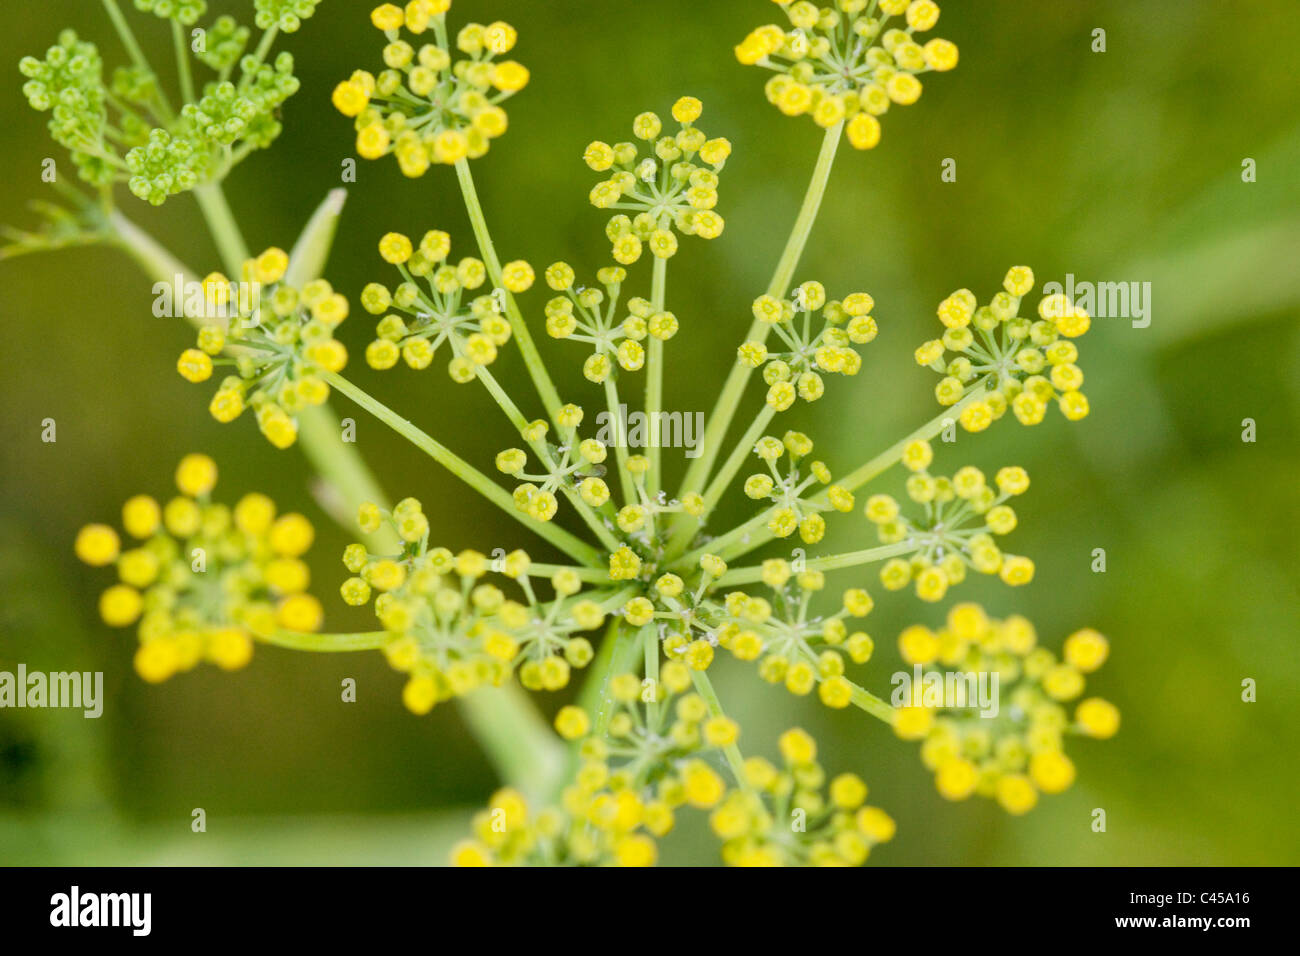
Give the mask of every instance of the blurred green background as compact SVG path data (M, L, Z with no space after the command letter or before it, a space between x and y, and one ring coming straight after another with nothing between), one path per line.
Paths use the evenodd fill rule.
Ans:
M940 450L938 466L1024 464L1034 479L1010 546L1039 564L1030 588L970 581L953 595L982 600L993 614L1028 613L1050 647L1084 624L1111 636L1112 658L1088 687L1120 704L1125 723L1113 741L1072 743L1080 782L1019 820L983 800L945 805L913 747L858 711L836 713L758 682L751 666L723 660L715 680L751 751L772 753L778 731L798 723L819 736L828 770L859 770L900 826L896 840L874 854L879 863L1054 864L1298 864L1297 599L1300 246L1300 103L1295 80L1300 27L1293 2L948 3L935 33L961 46L959 69L930 79L918 105L890 110L876 151L843 150L797 279L819 278L834 295L870 290L881 330L857 379L832 381L826 399L788 414L843 471L932 416L934 375L913 365L912 348L936 333L935 303L961 285L987 298L1011 264L1030 263L1040 278L1153 282L1151 327L1099 319L1081 344L1092 416L1072 427L1055 413L1033 430L1009 422ZM130 670L134 636L100 624L94 604L109 575L77 564L70 543L83 522L115 519L130 494L168 494L175 461L189 450L216 456L226 501L257 488L318 521L314 574L333 628L365 624L335 597L346 535L314 506L301 453L275 451L246 420L222 427L205 412L210 388L188 385L173 370L189 327L151 316L149 285L121 253L102 247L0 262L4 400L0 557L0 668L104 670L108 701L97 722L68 711L0 710L0 863L436 863L495 781L452 706L417 719L400 707L400 678L377 654L316 656L260 647L248 669L230 676L207 666L155 688ZM501 254L543 264L562 257L589 272L608 261L602 214L585 201L594 177L580 160L588 140L626 138L631 116L689 93L704 99L703 129L733 140L719 204L728 228L718 242L687 241L669 269L669 303L684 325L671 347L670 407L706 411L789 230L821 138L811 121L784 119L762 98L763 72L736 64L731 45L779 11L760 0L622 2L455 0L452 23L508 17L521 31L516 55L534 71L531 85L509 105L511 130L474 169ZM304 87L286 106L282 139L237 168L226 188L251 246L288 245L353 154L351 125L328 105L330 89L356 67L376 68L382 43L361 0L329 0L288 42ZM20 94L19 56L44 50L65 24L98 41L110 66L126 61L98 2L5 5L1 222L34 225L25 201L50 196L39 175L44 156L73 171ZM473 247L451 170L406 181L392 161L360 162L327 274L354 301L364 282L393 276L374 251L382 232L448 228L458 255ZM484 549L532 544L522 530L340 397L337 410L358 420L358 443L393 496L420 496L443 544ZM375 373L354 361L355 380L484 469L513 436L481 389L454 385L440 371ZM122 209L202 273L218 265L190 196L153 210L120 189ZM893 637L910 621L937 623L943 610L878 588L871 626L880 650L860 679L882 693L898 663ZM574 346L540 342L567 398L596 401ZM665 862L713 862L712 844L679 837L666 842ZM832 524L831 552L874 540L861 515ZM156 64L170 62L163 24L130 14ZM357 308L341 334L356 357L371 336L371 319ZM499 360L503 381L524 381L513 350ZM190 834L191 808L207 809L208 833ZM358 702L339 702L341 678L358 679ZM43 418L58 420L57 444L39 441ZM957 159L957 183L940 182L943 158ZM1108 832L1090 831L1092 808L1107 810ZM1241 182L1243 158L1257 160L1258 183ZM1088 570L1096 547L1108 552L1107 573ZM1258 703L1241 702L1245 677L1258 681ZM1089 51L1096 27L1107 30L1107 53ZM1258 441L1241 442L1242 419L1257 421ZM213 11L247 11L251 2L212 2ZM523 300L535 318L545 298L540 289ZM645 261L630 280L649 286Z

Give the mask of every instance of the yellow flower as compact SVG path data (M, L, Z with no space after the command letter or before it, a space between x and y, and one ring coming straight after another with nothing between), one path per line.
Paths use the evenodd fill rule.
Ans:
M960 758L952 758L939 767L935 780L939 793L946 799L956 801L965 799L974 793L978 778L977 768L968 760Z
M1081 672L1090 673L1098 669L1108 657L1109 645L1105 637L1090 627L1075 632L1066 639L1064 646L1064 655L1067 662Z
M332 94L333 105L345 116L354 117L358 115L365 109L369 102L369 95L365 88L349 80L341 82L336 86Z
M1094 697L1082 701L1076 709L1075 716L1077 722L1087 735L1099 739L1108 739L1118 731L1120 722L1120 711L1110 702Z
M101 524L91 524L82 528L76 537L75 551L79 559L92 566L104 566L116 560L120 550L120 541L118 535L111 527Z
M555 727L562 737L567 740L575 740L586 735L590 729L590 721L585 711L578 707L571 705L567 705L558 712L555 721Z
M1073 764L1065 754L1059 751L1048 750L1035 753L1029 762L1030 775L1037 786L1045 793L1054 794L1062 792L1073 783L1075 776L1075 769Z
M207 495L217 483L217 466L210 457L200 454L192 454L184 457L178 465L175 478L177 486L184 494L197 498Z

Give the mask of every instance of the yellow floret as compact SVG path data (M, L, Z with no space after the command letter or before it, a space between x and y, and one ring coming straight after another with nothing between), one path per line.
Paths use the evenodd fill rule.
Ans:
M74 546L75 552L80 560L92 566L105 566L116 560L120 550L120 540L115 530L107 525L101 524L91 524L82 528L78 534Z
M175 474L175 479L177 486L181 492L192 497L199 497L210 492L217 482L218 473L216 463L208 456L196 453L187 455L180 462Z

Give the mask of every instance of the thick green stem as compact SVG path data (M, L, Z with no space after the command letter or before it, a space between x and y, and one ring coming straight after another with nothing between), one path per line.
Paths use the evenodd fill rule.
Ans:
M639 630L630 627L620 618L616 617L611 620L596 659L588 670L589 676L579 696L578 704L593 717L593 735L600 737L605 734L612 714L614 701L609 691L610 681L616 676L633 670L640 645L638 640Z
M501 686L481 688L459 699L460 711L471 731L483 747L502 780L518 788L529 799L538 802L547 801L563 782L568 766L566 748L519 686L510 681Z
M321 482L316 491L317 502L343 527L356 531L357 512L361 503L370 502L386 509L390 507L387 496L353 444L342 440L342 422L328 405L304 408L298 415L298 442ZM366 545L378 553L391 553L400 548L400 541L393 529L385 523L375 532L366 536Z
M331 515L345 527L355 528L355 512L360 503L370 501L386 507L386 497L354 445L342 441L341 424L328 405L306 408L299 414L299 444L324 483L322 502ZM108 217L116 242L135 259L147 276L158 282L173 283L179 275L183 284L198 283L195 274L168 250L118 211L114 209ZM330 220L319 219L319 210L294 249L289 271L299 284L319 275L327 250L311 237L330 225ZM385 527L367 539L367 545L381 553L394 551L399 540L391 529ZM336 217L341 206L341 197L333 194L321 207ZM186 318L192 325L201 326L207 321L201 314L186 312Z
M843 121L826 131L815 168L794 226L767 289L767 294L780 298L786 294L815 220L824 195L843 128ZM753 369L738 363L732 367L709 419L702 442L702 454L694 460L689 468L678 497L704 487ZM762 342L766 339L770 326L754 319L744 340Z
M243 263L250 257L249 249L243 237L219 183L212 182L199 185L192 190L203 214L229 277L238 280Z
M346 190L340 187L330 190L315 210L290 251L285 280L291 286L300 287L307 282L322 276L347 196Z
M307 407L298 415L299 441L306 456L321 479L316 498L343 527L355 528L358 505L371 501L383 508L389 508L388 498L354 443L342 441L342 421L328 405ZM345 190L338 188L330 191L316 209L291 249L285 279L289 285L300 288L308 282L322 276L346 198ZM375 532L366 536L366 546L381 553L393 552L401 545L392 527L384 524ZM223 202L216 209L230 210Z
M182 283L197 282L196 274L177 258L165 247L114 208L108 216L114 242L130 255L149 278L156 282L173 283L179 275ZM191 313L187 311L184 317L196 328L206 323L202 313ZM184 296L180 304L183 309L189 305L189 296Z

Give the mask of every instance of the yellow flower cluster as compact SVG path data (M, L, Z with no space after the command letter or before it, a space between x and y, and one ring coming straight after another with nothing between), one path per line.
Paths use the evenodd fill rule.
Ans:
M710 827L722 842L723 862L733 866L857 866L865 863L873 846L891 840L897 828L892 818L880 808L867 805L868 786L851 772L836 776L827 783L825 771L817 761L817 745L804 730L792 729L781 735L778 742L783 764L781 768L762 758L750 758L744 762L744 786L731 791L710 815Z
M713 662L717 646L729 650L738 660L760 660L759 673L768 683L783 684L792 694L807 695L815 686L824 705L840 709L852 702L854 687L845 677L844 653L857 664L869 661L874 645L868 633L848 630L847 619L865 617L875 606L870 594L859 587L844 591L840 609L829 615L812 613L812 602L827 586L823 571L797 570L784 559L769 559L761 565L761 580L772 590L772 601L737 590L728 592L719 600L713 597L718 581L728 572L725 561L709 553L700 558L700 576L690 581L668 571L650 580L646 592L627 601L620 613L631 628L656 625L664 656L697 671L707 670Z
M574 571L560 570L549 579L557 598L545 604L537 600L529 579L530 559L524 551L514 551L495 562L472 549L457 553L428 545L429 524L418 499L406 498L388 512L371 503L359 509L360 530L371 534L387 522L404 542L401 553L389 556L372 554L360 543L349 544L342 559L351 575L339 589L346 604L362 607L373 599L375 614L390 637L382 649L391 666L409 676L402 695L405 706L417 715L429 712L434 705L486 685L499 685L514 672L527 690L559 690L568 684L572 668L587 666L593 655L591 643L576 632L594 630L604 622L605 610L592 600L575 599L582 583ZM515 582L525 601L509 598L499 587L482 580L492 570Z
M720 626L725 621L725 611L717 602L707 599L717 581L726 571L726 564L716 555L706 554L699 561L701 573L696 580L688 581L670 571L653 578L645 592L625 603L620 612L628 625L637 628L655 624L664 654L673 661L684 663L692 670L705 671L714 660L714 648L719 642ZM636 578L642 569L641 558L624 546L610 558L611 578L618 580Z
M1016 615L1002 620L990 619L978 604L958 604L949 611L945 626L933 631L920 625L907 628L898 638L903 660L927 670L924 682L911 685L912 700L896 711L894 730L901 738L921 741L921 760L935 775L936 788L948 800L962 800L974 794L995 799L1008 812L1021 815L1036 806L1040 793L1053 794L1067 790L1076 776L1074 764L1063 751L1066 733L1106 739L1118 732L1120 716L1116 706L1096 696L1082 700L1086 675L1100 668L1109 654L1107 639L1091 628L1074 632L1064 641L1063 660L1038 644L1035 629L1027 619ZM960 678L997 674L1000 700L996 716L981 716L970 695L949 699L941 669ZM1075 701L1073 722L1065 707Z
M854 688L845 675L845 655L857 665L869 661L875 645L871 637L861 629L850 632L849 620L866 617L875 605L868 591L857 587L844 591L839 610L833 614L814 613L812 603L826 587L826 574L817 570L794 571L788 561L770 558L762 564L762 580L772 591L772 601L735 590L724 598L725 621L716 630L717 643L742 660L759 660L759 677L772 684L783 684L790 693L801 696L809 694L815 686L821 702L838 710L851 704Z
M618 792L645 792L651 794L646 822L655 836L662 836L673 827L675 810L685 807L704 810L714 807L726 793L727 785L721 773L712 765L720 750L735 745L741 730L736 722L721 714L712 714L706 701L692 690L691 670L679 661L665 661L657 679L628 673L615 676L610 683L611 706L604 738L593 733L580 742L581 766L577 775L578 784L597 785ZM567 708L557 716L557 727L563 736L573 737L571 724L577 708Z
M454 61L445 19L451 0L413 0L404 9L388 2L372 10L371 21L389 40L382 51L386 68L377 75L359 69L334 89L332 101L341 114L355 119L357 153L364 158L377 159L392 152L407 177L421 177L433 163L448 164L485 155L492 140L504 134L509 121L501 104L527 85L530 71L517 61L497 59L515 47L518 32L502 20L488 24L468 23L455 36L455 49L465 56ZM434 41L416 46L400 37L402 27L417 37L433 29Z
M178 370L185 379L198 383L210 378L216 365L232 366L234 374L224 377L210 403L209 412L222 423L235 420L251 405L262 433L276 448L289 448L297 438L297 412L326 402L331 389L318 373L341 371L348 359L346 347L333 336L336 328L348 316L348 301L324 279L311 280L299 290L284 282L289 256L274 246L244 263L241 278L247 293L232 294L229 280L213 272L203 282L206 300L231 316L225 324L204 324L198 332L197 347L184 350L178 361Z
M881 132L879 118L894 104L913 105L922 94L921 73L949 71L957 65L958 49L952 42L936 38L920 44L915 35L933 29L940 15L939 6L931 0L839 0L822 8L806 0L777 0L791 21L788 29L772 23L753 30L734 50L739 62L776 71L764 87L768 100L787 116L810 115L819 126L830 129L843 122L847 138L856 149L871 149L879 143Z
M547 333L553 338L584 342L592 345L592 352L583 364L583 375L596 385L605 382L614 371L615 364L625 372L641 371L646 361L645 342L648 336L664 342L676 335L680 325L673 313L656 309L645 298L633 297L627 301L627 315L620 319L618 309L621 286L626 277L626 270L621 267L606 267L597 271L597 280L604 289L575 286L575 272L566 262L556 262L546 269L545 278L549 287L560 294L550 299L545 308Z
M851 511L854 505L854 497L846 488L831 484L832 476L826 465L817 459L807 466L807 475L801 470L801 462L812 452L813 442L806 434L788 430L781 439L766 435L755 442L754 453L767 465L768 473L757 472L747 478L743 487L746 496L754 500L769 500L775 504L765 527L777 538L786 538L798 531L800 537L806 544L815 544L825 536L826 521L819 512L831 509L844 513ZM814 485L826 486L828 504L821 504L804 497L805 492ZM786 474L782 475L778 467L783 458L787 459Z
M937 313L946 330L941 339L929 340L915 351L917 364L931 368L945 376L934 389L940 404L954 406L973 394L978 396L963 406L958 419L965 430L978 433L1011 409L1022 425L1041 423L1049 403L1054 400L1065 417L1074 422L1087 416L1090 405L1082 392L1083 374L1077 363L1079 350L1072 340L1085 333L1091 324L1088 314L1059 293L1044 297L1039 304L1037 321L1019 315L1021 299L1033 289L1034 275L1029 267L1017 266L1008 271L1001 290L983 307L968 289L958 289L940 303Z
M611 174L592 189L589 199L596 208L620 210L609 221L606 229L615 261L626 266L639 260L646 245L655 257L666 260L678 251L677 233L712 239L723 233L724 219L714 210L718 200L718 175L730 154L732 145L724 138L710 139L694 125L702 113L702 103L693 97L681 97L670 111L680 130L671 136L663 133L663 120L653 112L640 113L632 122L635 139L651 144L651 154L643 157L638 142L607 143L595 140L585 149L584 160L593 171Z
M784 350L769 348L760 341L747 341L737 349L740 363L751 368L763 367L763 377L769 388L766 398L767 405L778 411L789 409L797 397L807 401L816 401L824 394L825 386L821 372L855 376L861 367L861 357L851 346L870 343L879 332L871 312L875 302L868 293L852 293L842 301L828 300L822 284L811 280L798 286L789 300L781 300L766 294L755 300L752 310L756 319L770 327L785 346ZM822 312L822 327L814 336L811 329L812 313Z
M917 549L910 559L893 557L881 568L881 581L888 590L900 590L914 581L918 597L929 602L941 601L949 587L965 580L967 567L984 574L998 574L1006 585L1025 585L1033 579L1034 565L1030 558L1004 553L993 539L1011 532L1018 525L1015 510L1006 501L1027 491L1030 479L1023 468L1012 466L999 469L991 485L982 470L970 465L962 468L950 477L934 476L927 470L934 454L928 442L916 440L905 446L902 463L912 472L905 486L910 499L923 507L923 515L915 519L904 515L896 498L886 494L871 495L864 507L864 513L877 528L880 541L885 544L908 543Z
M514 794L498 794L487 811L475 816L472 838L457 845L451 857L456 865L526 864L533 865L565 864L635 866L653 865L658 857L655 840L673 830L679 808L707 810L717 806L727 792L727 783L706 757L722 748L734 745L740 732L737 724L725 716L713 715L704 699L691 691L690 671L680 663L667 662L656 680L625 672L610 681L612 704L605 734L593 733L589 715L577 706L564 706L556 716L555 727L564 739L579 740L580 763L572 782L562 793L560 804L531 818Z
M315 538L311 523L299 513L276 515L276 507L268 497L255 493L244 496L233 508L210 500L217 478L217 465L206 455L191 454L181 459L174 478L181 494L162 504L148 495L133 496L123 506L122 527L136 543L125 549L118 533L108 524L90 524L81 529L75 541L76 556L91 566L115 565L120 581L101 594L99 608L104 622L116 628L138 623L139 647L133 660L137 673L148 682L160 682L205 660L229 671L243 667L251 659L254 637L268 636L278 629L305 632L318 630L323 617L319 602L306 592L311 577L302 557Z
M513 490L513 502L519 511L541 521L551 521L559 509L556 491L571 492L592 508L600 508L611 500L610 488L603 478L608 451L604 443L596 439L580 439L577 430L586 414L581 407L569 404L560 408L557 417L561 441L559 449L553 449L544 442L551 425L541 418L530 423L523 430L523 436L542 456L541 465L546 469L544 473L527 473L528 454L522 449L513 446L498 453L494 462L499 472L523 481ZM636 462L629 461L629 467L644 473L650 462L642 456L635 456Z
M583 779L566 789L562 805L532 813L524 796L509 787L494 793L487 809L476 814L472 822L472 837L458 842L451 851L451 864L458 867L508 866L611 866L634 867L654 866L659 852L649 826L656 825L666 810L671 827L671 812L657 803L647 804L639 793L628 789L615 791L593 786Z
M478 369L494 363L500 347L509 341L512 328L503 313L504 302L499 295L483 294L469 298L469 294L481 288L488 277L483 261L468 256L453 264L450 260L451 244L449 234L434 229L425 233L417 246L404 234L387 232L377 246L382 259L398 268L403 280L391 292L386 285L370 282L364 287L360 300L363 308L372 315L383 315L376 327L376 339L366 348L366 361L374 369L391 369L401 358L411 369L425 369L431 364L439 347L446 344L452 354L447 370L453 381L463 383L475 380ZM526 262L516 261L505 265L502 278L510 292L522 292L532 285L533 271Z

